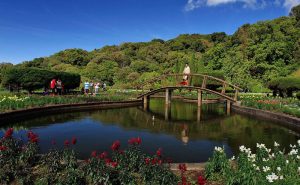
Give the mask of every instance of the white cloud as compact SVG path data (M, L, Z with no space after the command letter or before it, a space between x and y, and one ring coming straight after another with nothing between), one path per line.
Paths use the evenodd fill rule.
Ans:
M283 6L287 8L288 10L292 10L290 9L295 6L300 4L300 0L284 0Z
M191 11L200 7L205 6L211 7L212 6L216 6L224 4L235 3L241 3L243 7L243 8L247 8L258 9L264 8L268 5L282 6L288 9L289 10L294 6L300 4L300 0L188 0L187 4L185 6L185 11Z

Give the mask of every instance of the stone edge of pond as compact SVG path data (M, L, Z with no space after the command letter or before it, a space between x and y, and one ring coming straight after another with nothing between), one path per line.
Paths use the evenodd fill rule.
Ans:
M275 112L264 110L248 107L243 106L235 104L232 105L232 110L238 113L241 113L258 117L264 118L270 120L281 122L286 124L290 126L297 127L299 130L300 128L300 118L294 117L287 114Z
M132 106L142 105L142 100L127 100L125 101L111 101L95 102L87 103L65 104L51 105L40 107L36 107L5 112L1 112L0 115L0 121L2 122L6 122L12 120L19 120L23 118L34 117L39 117L45 115L49 115L49 113L63 113L77 111L84 111L96 109L113 108L131 107Z

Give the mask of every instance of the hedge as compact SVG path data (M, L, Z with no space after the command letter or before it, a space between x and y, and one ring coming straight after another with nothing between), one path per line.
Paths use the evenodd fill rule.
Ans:
M6 87L21 88L29 91L30 92L33 90L44 88L48 88L50 84L50 82L53 78L58 79L59 77L63 83L66 90L78 88L80 84L80 75L71 73L62 72L58 72L46 70L35 68L28 68L14 67L14 68L7 70L3 76L2 86Z
M271 81L270 81L268 85L269 89L273 90L273 95L276 96L279 91L279 95L283 97L285 94L289 97L292 97L293 92L296 91L300 90L300 78L298 77L281 77L283 78L278 78Z

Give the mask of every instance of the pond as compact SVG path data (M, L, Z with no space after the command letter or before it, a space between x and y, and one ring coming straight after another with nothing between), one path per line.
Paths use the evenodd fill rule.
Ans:
M200 111L195 103L186 103L179 101L173 101L169 108L165 108L163 99L155 99L150 101L149 109L144 110L143 107L138 107L98 110L79 112L55 114L28 120L2 124L0 134L1 138L7 128L12 127L15 129L15 136L26 140L26 131L31 130L39 135L40 141L41 151L46 153L52 146L51 141L55 139L57 148L62 148L65 139L77 138L78 142L74 148L81 159L87 158L93 150L101 151L109 151L112 143L116 140L120 140L122 147L126 146L129 138L139 136L142 140L142 150L149 154L154 154L158 148L162 148L165 156L169 157L175 162L206 162L211 155L215 146L224 146L225 150L229 157L237 153L241 144L254 149L256 148L256 143L264 143L271 148L276 140L283 147L288 148L290 144L295 144L300 137L299 132L293 130L285 127L280 124L256 118L233 113L227 116L224 104L203 104Z

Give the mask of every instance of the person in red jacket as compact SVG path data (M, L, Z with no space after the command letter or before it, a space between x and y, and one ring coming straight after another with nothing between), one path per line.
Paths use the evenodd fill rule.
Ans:
M54 96L55 95L56 83L56 79L52 79L50 83L50 87L52 94L50 95Z

